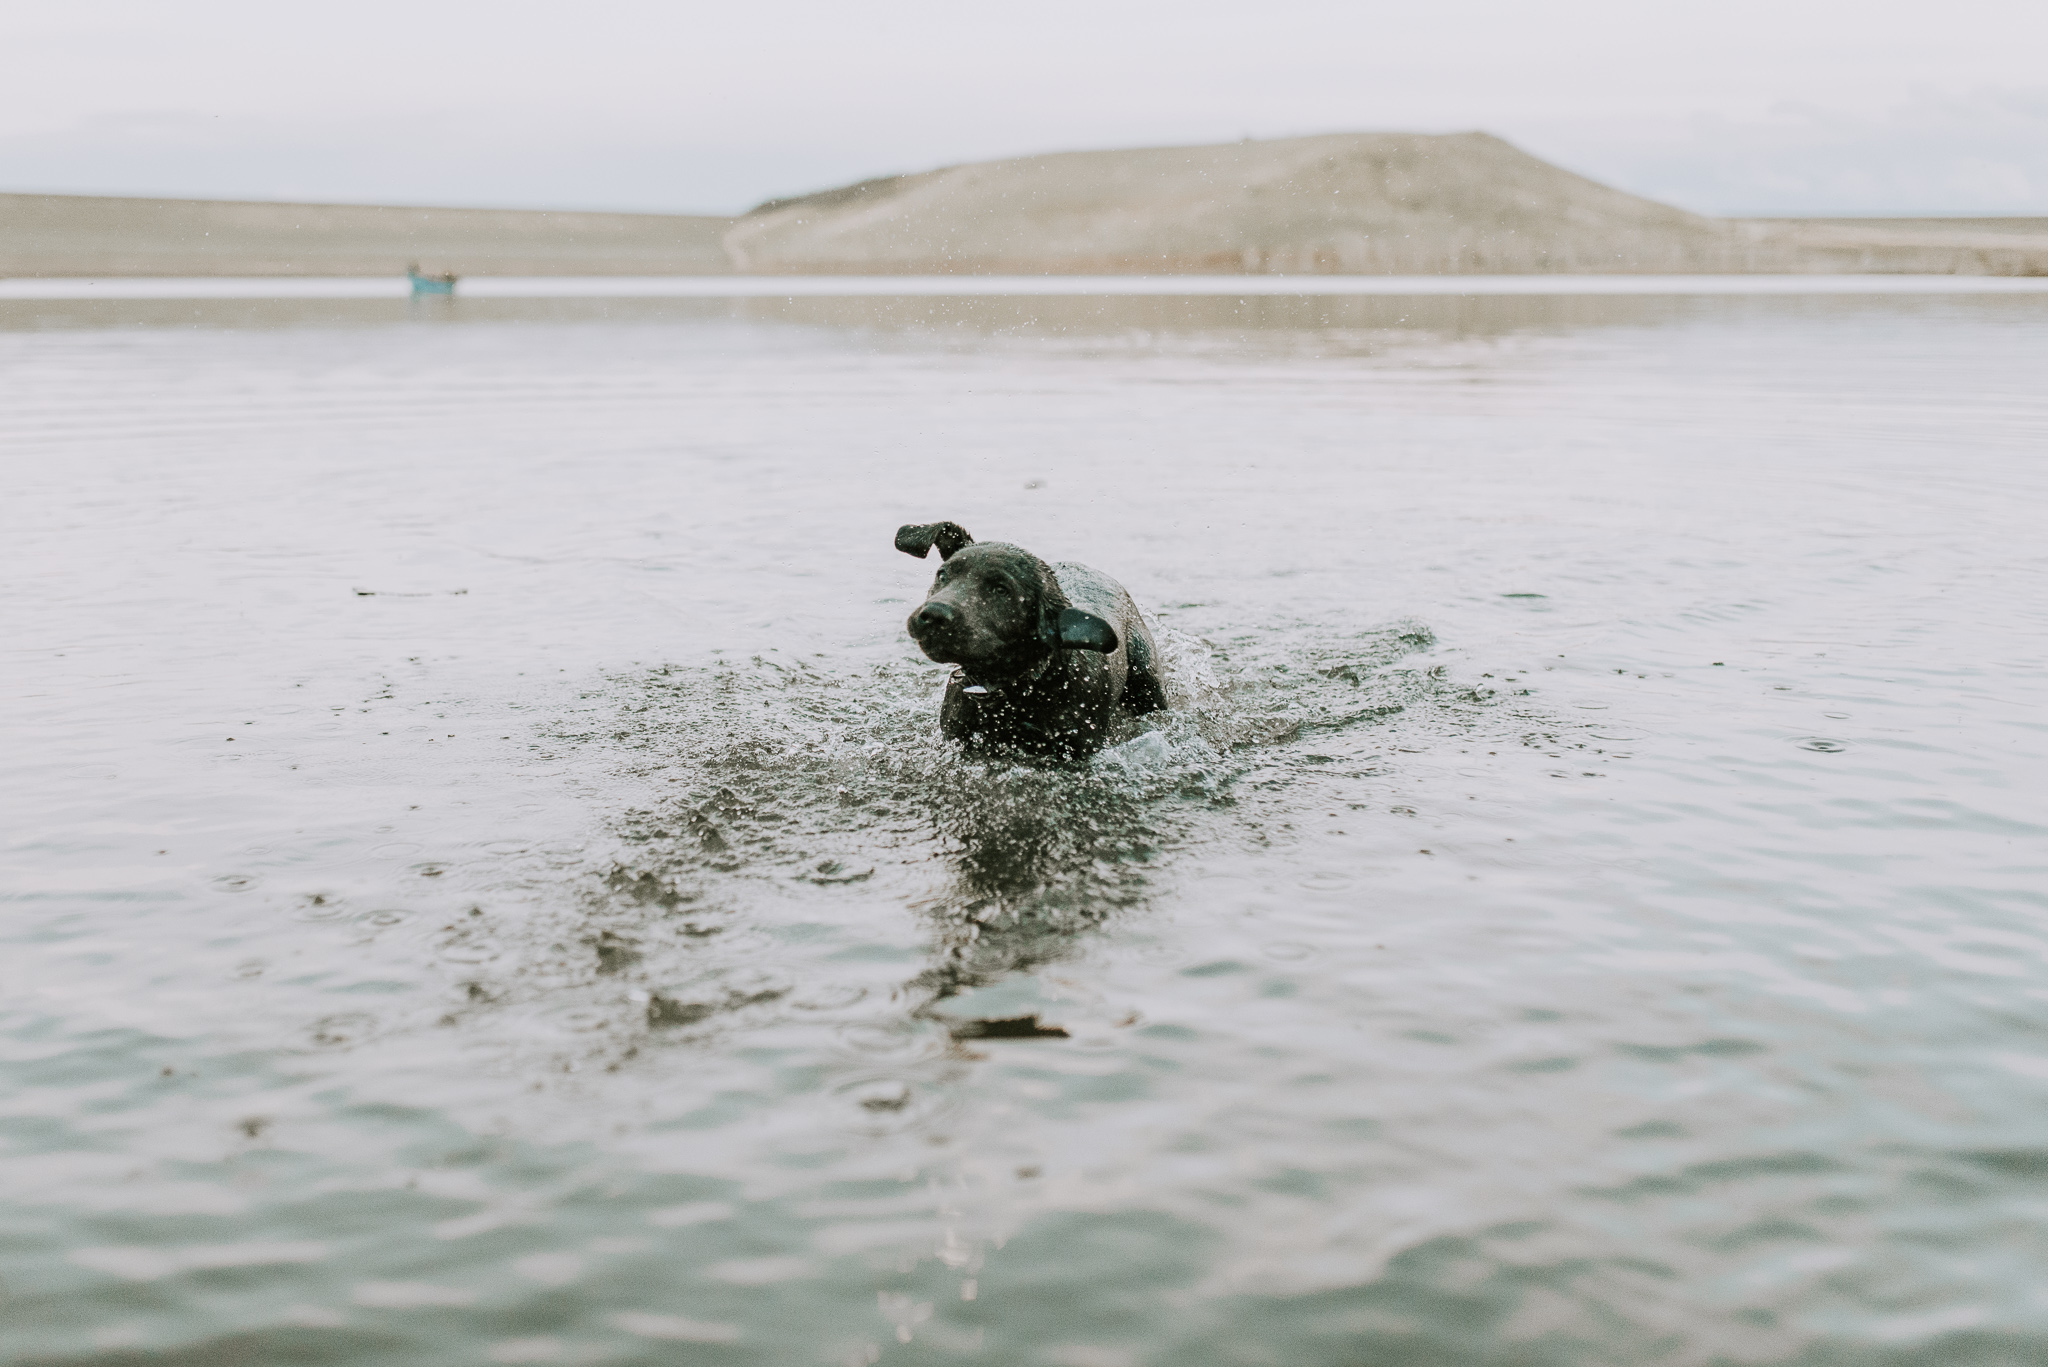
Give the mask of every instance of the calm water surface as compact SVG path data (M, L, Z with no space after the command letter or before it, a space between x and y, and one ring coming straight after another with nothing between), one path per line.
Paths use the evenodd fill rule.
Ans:
M0 317L7 710L0 1036L0 1360L11 1363L714 1364L2034 1364L2048 1358L2048 539L2048 299L825 301L526 303L12 303ZM940 681L900 629L931 571L890 548L898 523L939 518L1117 575L1156 619L1179 706L1138 739L1074 771L966 763L934 735Z

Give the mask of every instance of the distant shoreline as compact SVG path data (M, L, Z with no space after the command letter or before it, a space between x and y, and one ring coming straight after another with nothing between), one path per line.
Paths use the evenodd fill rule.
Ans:
M0 194L0 278L401 277L414 264L430 275L723 275L732 270L721 240L735 219L706 216L190 200L104 196Z
M1545 273L1503 275L1369 276L1358 275L950 276L751 275L695 276L475 277L461 286L456 297L487 300L696 298L705 299L873 297L1243 296L1248 297L1366 296L1722 296L2048 294L2048 276L1811 273L1682 275ZM314 299L401 300L410 292L403 277L198 277L0 278L0 301Z
M876 179L766 204L739 216L328 204L119 196L0 194L0 280L402 279L409 267L468 280L583 279L1173 277L1192 280L1374 280L1447 277L1954 276L2010 278L2048 277L2048 216L1917 216L1704 217L1601 186L1482 133L1431 135L1357 133L1200 147L1047 154Z

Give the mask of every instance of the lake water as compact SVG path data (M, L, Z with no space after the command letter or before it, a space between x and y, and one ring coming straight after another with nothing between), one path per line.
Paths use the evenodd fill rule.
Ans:
M0 1055L0 1359L10 1364L1328 1364L2036 1364L2048 1358L2048 382L2048 298L1629 298L22 301L0 304L7 710ZM898 523L939 519L1115 574L1154 618L1179 706L1134 742L1066 771L966 762L935 737L941 679L901 630L932 569L891 549Z

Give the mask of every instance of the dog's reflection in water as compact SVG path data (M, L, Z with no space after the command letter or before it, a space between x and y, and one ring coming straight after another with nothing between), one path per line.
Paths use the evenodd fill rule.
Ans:
M1153 892L1147 869L1164 845L1151 802L1085 770L1045 767L1012 769L997 782L961 777L934 790L931 816L951 848L952 885L919 906L932 931L932 951L927 967L906 985L916 1016L945 1021L956 1039L1062 1035L1066 1032L1028 1017L977 1019L937 1009L947 999L1067 957L1104 921L1142 906Z

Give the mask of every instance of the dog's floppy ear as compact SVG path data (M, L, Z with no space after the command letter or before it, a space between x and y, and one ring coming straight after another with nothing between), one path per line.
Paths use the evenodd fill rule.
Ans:
M909 524L898 528L894 543L898 550L918 558L925 558L934 543L938 546L942 561L949 558L963 547L973 542L971 535L958 524L949 520L930 524Z
M1118 648L1119 638L1110 624L1101 618L1078 608L1068 607L1060 612L1058 620L1058 643L1062 649L1086 650L1107 653L1113 652Z

